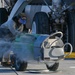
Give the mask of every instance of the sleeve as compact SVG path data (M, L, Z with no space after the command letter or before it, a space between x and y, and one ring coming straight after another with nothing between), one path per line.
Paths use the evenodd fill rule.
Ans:
M21 25L17 30L21 32L23 31L24 27L24 25L22 23Z
M10 22L8 26L9 29L12 34L15 35L19 34L20 32L15 29L14 27L16 24L14 21L12 22Z

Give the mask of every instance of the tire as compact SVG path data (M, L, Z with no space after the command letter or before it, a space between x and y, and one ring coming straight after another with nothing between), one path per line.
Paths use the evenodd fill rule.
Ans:
M68 26L66 22L63 28L63 41L64 43L68 42L68 33L69 29L68 31Z
M72 44L73 48L73 52L75 52L75 11L70 11L72 12L68 12L68 20L67 24L68 22L69 34L68 32L69 42Z
M27 62L22 62L18 60L16 60L15 65L16 72L17 71L25 71L27 67Z
M47 14L44 12L39 12L37 13L36 13L33 19L32 26L32 33L41 34L49 34L50 32L49 20Z
M8 13L6 9L4 8L0 8L0 25L7 21L8 17Z
M59 66L59 62L55 62L54 64L50 66L47 64L46 65L47 69L50 71L56 71L57 70Z

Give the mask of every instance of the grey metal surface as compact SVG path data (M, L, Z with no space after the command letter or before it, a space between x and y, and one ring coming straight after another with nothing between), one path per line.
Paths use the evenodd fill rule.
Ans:
M26 71L20 72L16 72L20 75L74 75L75 73L75 59L73 60L65 60L60 62L60 64L59 68L56 72L50 71L50 72L47 70L45 65L44 64L40 64L39 62L39 64L35 64L31 63L33 64L28 64L28 67ZM0 75L16 75L10 68L2 67L0 64Z

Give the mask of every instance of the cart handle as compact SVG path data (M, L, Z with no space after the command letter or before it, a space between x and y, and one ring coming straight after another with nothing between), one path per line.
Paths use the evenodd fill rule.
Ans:
M56 32L52 34L47 37L42 43L41 48L42 46L45 50L47 48L44 46L44 42L45 42L51 37L57 35L55 34L60 34L61 36L50 44L49 46L50 48L52 44L57 41L63 37L63 33L61 32Z
M63 50L67 44L68 45L69 45L71 49L69 50L71 51L63 56L66 57L70 55L72 53L73 49L72 45L70 43L66 43L63 47Z

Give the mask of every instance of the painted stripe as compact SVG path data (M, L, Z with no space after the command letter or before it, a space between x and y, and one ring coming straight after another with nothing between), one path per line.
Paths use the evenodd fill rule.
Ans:
M75 66L71 66L70 68L74 68L75 70Z
M75 58L75 52L72 52L69 56L65 57L68 58ZM66 55L68 52L65 52Z

